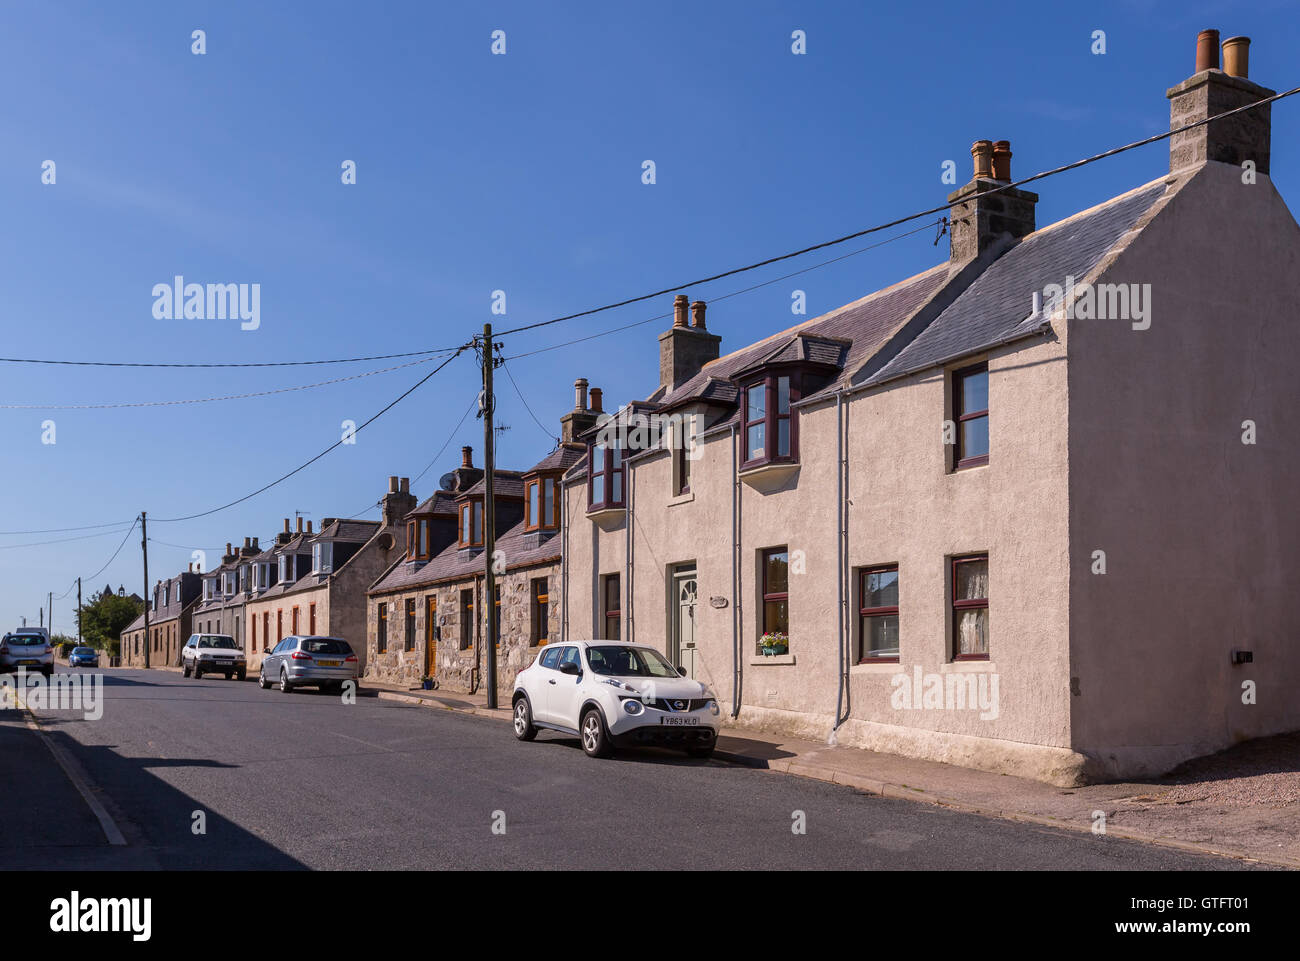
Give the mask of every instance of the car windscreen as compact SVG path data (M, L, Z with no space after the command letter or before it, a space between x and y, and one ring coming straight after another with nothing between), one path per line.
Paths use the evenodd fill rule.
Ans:
M27 646L38 645L42 646L47 643L43 635L33 634L12 634L5 637L6 643L17 646Z
M75 655L89 655L95 653L92 649L85 647L77 647L71 652Z
M657 650L620 646L599 646L587 648L587 658L593 672L599 675L679 678L678 672Z
M348 643L337 639L308 638L301 641L301 650L307 653L314 654L339 655L349 655L353 653Z
M198 646L202 648L238 649L232 637L228 636L205 636L200 638Z

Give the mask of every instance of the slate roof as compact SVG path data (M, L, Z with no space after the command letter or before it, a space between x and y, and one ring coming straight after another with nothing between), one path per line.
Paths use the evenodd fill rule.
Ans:
M892 360L862 383L876 384L946 362L1034 332L1045 324L1045 318L1030 318L1032 295L1051 283L1064 286L1069 275L1079 284L1110 250L1166 192L1165 177L1030 234L996 260Z
M515 497L522 498L524 494L524 488L521 471L495 470L494 475L494 497ZM484 493L486 477L479 481L459 496Z
M312 537L312 541L323 541L327 540L360 543L365 543L382 527L382 523L377 521L346 519L336 519Z
M836 358L844 368L855 367L876 352L901 325L949 280L948 264L944 263L847 305L783 331L706 364L696 376L669 392L656 391L648 400L662 407L703 399L734 403L738 398L736 389L727 379L764 361L770 357L784 356L788 350L801 351L812 349L818 358L828 357L827 340L847 341L848 346Z
M417 514L456 515L455 494L448 491L439 490L414 509L413 513Z
M484 572L483 550L461 549L454 543L422 565L402 560L369 589L371 594L384 593L424 586L447 580L467 579ZM507 562L506 569L510 570L546 563L558 563L560 559L560 536L556 533L543 540L534 532L526 532L522 520L496 539L496 548L503 552Z
M143 629L144 625L144 614L143 612L125 628L123 629L122 634Z
M541 461L536 464L531 468L525 474L550 470L566 470L585 456L585 446L580 444L561 444Z

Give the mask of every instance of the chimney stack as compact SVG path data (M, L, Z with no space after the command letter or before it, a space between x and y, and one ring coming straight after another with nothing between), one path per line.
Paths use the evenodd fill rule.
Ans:
M306 532L308 535L312 534L312 526L313 522L309 519L306 526Z
M691 304L692 328L700 330L706 330L706 325L705 319L707 303L701 300L697 300Z
M473 468L472 457L472 446L462 446L462 468Z
M381 519L384 527L394 527L403 524L407 515L418 506L417 499L409 492L409 477L390 477L390 491L381 498ZM405 544L404 526L399 533L397 543Z
M251 548L252 544L251 537L245 537L244 542L244 548L247 549Z
M296 533L300 535L303 531L303 518L299 515L296 519Z
M561 416L560 420L561 428L560 441L567 444L576 442L577 438L596 425L596 413L590 409L588 398L588 379L580 377L574 381L574 389L575 405L573 410ZM601 392L597 389L592 392L593 397L598 399Z
M260 552L259 542L259 538L255 535L252 539L252 546L256 551Z
M591 388L591 412L595 414L603 413L603 391L599 388Z
M974 196L1001 187L1011 182L1010 162L1012 154L1009 141L978 140L972 145L973 177L967 185L949 194L950 266L960 268L999 244L1026 236L1035 230L1035 208L1038 194L1016 188L1007 187L985 196Z
M1224 70L1219 69L1219 31L1205 30L1198 34L1194 75L1166 91L1170 104L1170 130L1176 129L1270 97L1276 92L1248 79L1249 38L1240 36L1230 38L1222 43ZM1174 172L1213 161L1240 167L1247 161L1252 161L1258 173L1269 174L1271 154L1271 105L1265 105L1174 134L1170 139L1170 171Z
M707 332L705 325L705 303L698 300L692 309L686 294L677 294L674 300L674 322L672 327L659 336L660 354L660 388L662 393L670 392L698 374L705 364L719 357L720 336ZM688 308L693 310L697 323L693 326L687 326Z

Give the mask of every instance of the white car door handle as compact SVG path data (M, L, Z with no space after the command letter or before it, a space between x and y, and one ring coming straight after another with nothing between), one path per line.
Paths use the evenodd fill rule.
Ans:
M556 681L553 679L548 679L548 683L552 685L556 685Z

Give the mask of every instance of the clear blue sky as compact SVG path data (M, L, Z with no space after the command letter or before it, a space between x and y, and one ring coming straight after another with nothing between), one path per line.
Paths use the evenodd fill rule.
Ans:
M1300 14L1294 3L1004 3L979 13L968 3L208 3L9 2L0 36L3 356L165 362L314 359L458 345L491 320L500 328L546 319L778 254L941 203L944 159L967 181L973 139L1010 139L1018 177L1168 129L1167 88L1191 74L1198 29L1252 36L1251 78L1280 90L1300 83ZM339 438L343 419L365 420L429 370L420 366L314 390L211 404L88 411L0 410L5 482L0 489L0 529L21 531L190 514L233 500L289 470ZM275 489L200 521L151 525L151 579L184 570L191 550L274 533L284 516L353 516L383 494L388 474L417 475L444 443L477 390L478 370L466 355L347 445ZM327 367L190 371L0 365L0 404L100 404L198 398L300 385L383 367L396 361ZM810 317L931 266L947 254L928 232L717 304L708 316L726 351L791 324L790 291L806 290ZM549 429L572 404L572 380L586 375L615 405L656 386L658 322L514 363L514 376ZM108 560L122 533L28 547L89 532L0 535L0 627L10 628ZM1164 143L1036 185L1041 226L1158 176L1168 168ZM152 288L178 274L196 282L261 284L261 329L242 332L234 321L154 319ZM527 468L551 448L504 378L499 390L502 465ZM671 308L670 297L508 339L507 355L653 316ZM1294 204L1300 163L1300 97L1273 107L1273 179ZM415 490L424 498L468 443L481 458L482 426L471 415ZM142 591L138 533L86 592L109 582ZM826 258L820 255L688 291L708 300ZM54 628L71 631L73 596L55 604ZM490 315L492 290L507 291L507 317ZM507 55L490 55L491 32L506 30ZM340 184L342 161L357 161L357 185ZM792 30L807 31L807 55L791 54ZM192 30L206 30L206 55L191 54ZM657 184L641 184L641 163L656 161ZM44 160L56 161L57 184L40 183ZM56 421L56 444L41 444L43 420ZM1106 55L1090 53L1095 29L1106 31Z

